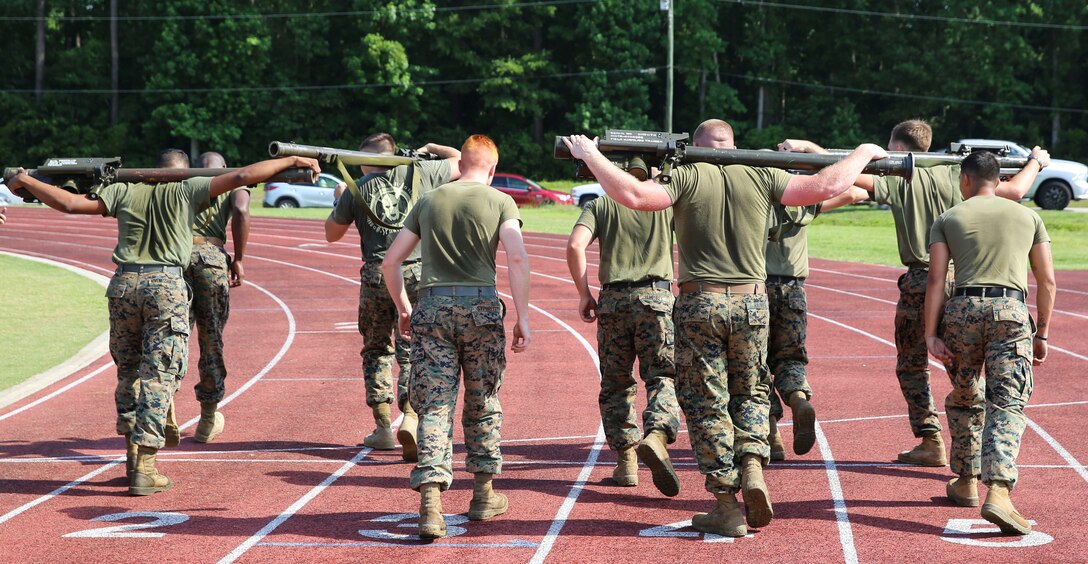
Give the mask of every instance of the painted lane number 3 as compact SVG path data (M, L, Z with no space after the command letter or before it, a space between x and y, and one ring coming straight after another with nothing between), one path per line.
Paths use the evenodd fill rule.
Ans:
M91 519L97 522L113 522L140 519L153 519L148 522L127 524L108 527L91 529L70 533L64 536L70 538L162 538L167 533L159 532L144 532L143 530L177 525L187 521L189 518L186 514L166 512L128 512L104 515Z
M992 536L1001 531L998 527L982 519L950 519L944 531L945 536L939 537L943 540L952 543L970 546L1004 548L1030 547L1044 545L1053 541L1053 537L1049 535L1036 530L1025 536L996 537ZM984 538L972 538L972 536L981 534L988 535ZM1028 521L1034 526L1036 521Z

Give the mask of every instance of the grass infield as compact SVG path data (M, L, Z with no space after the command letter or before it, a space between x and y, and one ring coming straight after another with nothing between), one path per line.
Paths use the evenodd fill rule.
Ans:
M6 389L34 375L57 365L69 358L108 328L108 317L103 287L87 278L57 267L4 255L0 255L0 302L3 319L0 323L0 345L3 349L3 360L0 364L0 389Z

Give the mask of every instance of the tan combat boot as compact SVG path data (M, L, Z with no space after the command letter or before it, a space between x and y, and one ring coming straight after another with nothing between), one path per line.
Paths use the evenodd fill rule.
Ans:
M418 420L418 416L408 401L404 403L403 410L403 416L401 424L397 432L396 437L400 443L402 448L402 459L406 461L414 462L418 461L417 442L416 443Z
M982 517L988 521L997 525L1004 534L1011 535L1028 535L1032 530L1031 525L1015 508L1010 498L1009 488L1005 482L994 482L989 485L989 490L981 510Z
M361 445L369 447L376 450L393 450L397 447L391 427L391 408L389 403L382 403L372 408L373 414L376 424L376 429L369 435L365 437Z
M788 401L792 411L793 427L793 450L795 454L802 455L808 453L813 446L816 438L815 431L816 414L805 393L801 391L795 391L790 396Z
M126 474L130 479L135 470L138 457L138 446L131 440L131 433L127 433L124 435L126 442Z
M939 467L947 465L947 459L943 439L939 431L923 435L921 443L917 446L910 450L899 453L897 458L899 462L918 466L933 467Z
M741 473L742 495L744 501L747 521L748 525L754 528L766 527L773 520L773 511L769 494L762 472L762 462L759 456L749 454L742 457L741 462Z
M946 486L946 494L953 502L962 507L979 507L978 485L978 479L974 476L962 476L949 481Z
M492 485L493 474L481 473L476 473L473 494L467 515L470 520L476 521L485 520L505 513L508 509L508 500L505 495L494 491Z
M135 496L144 496L165 491L171 488L173 482L167 477L159 473L155 466L157 449L150 447L139 445L135 469L130 478L129 494Z
M784 443L781 436L778 432L777 427L777 419L770 416L769 423L769 429L768 440L770 447L770 461L782 461L786 459L785 452Z
M663 494L670 497L676 496L679 492L680 484L672 465L666 448L667 442L667 436L663 430L651 430L636 448L639 460L650 468L654 485Z
M195 431L194 438L195 442L206 443L210 442L223 432L225 425L225 418L222 413L217 411L218 402L201 402L201 416Z
M167 415L167 420L164 427L165 447L177 447L180 443L180 429L177 423L174 403L171 399Z
M741 509L733 493L714 493L717 501L715 508L709 513L700 513L693 516L692 527L699 531L729 537L744 537L747 533L747 529Z
M617 451L618 461L612 475L613 480L620 486L631 487L638 485L638 463L634 447L628 447Z
M420 515L418 524L419 528L418 534L421 539L435 539L445 537L447 530L442 514L441 495L440 484L434 483L426 483L421 485L419 489L421 496Z

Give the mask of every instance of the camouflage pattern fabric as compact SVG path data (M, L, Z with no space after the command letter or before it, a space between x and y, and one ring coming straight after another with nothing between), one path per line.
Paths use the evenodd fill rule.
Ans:
M503 415L498 397L506 364L505 354L504 305L498 298L476 297L431 297L422 298L412 317L412 365L410 401L418 416L417 437L418 461L411 474L411 485L414 490L426 483L438 483L443 492L452 484L452 449L453 424L461 373L464 374L464 405L462 419L467 453L466 470L472 473L500 474L502 461L499 445Z
M673 356L674 325L671 317L675 296L667 289L647 287L643 288L602 290L598 302L598 348L600 360L601 388L598 399L602 420L609 446L615 450L636 446L644 436L638 427L635 409L638 386L632 374L634 362L638 358L640 378L646 386L647 406L642 415L644 433L657 429L666 433L669 444L675 441L679 423L679 411L675 390L675 368Z
M200 379L194 388L197 400L202 403L221 401L225 393L225 381L227 374L223 349L223 332L229 316L230 303L229 294L229 257L222 247L210 243L194 244L189 267L185 271L185 282L192 288L193 296L190 313L190 325L196 325L200 352L198 366Z
M368 407L395 402L402 407L408 396L408 379L411 373L410 355L411 343L396 335L398 314L395 306L384 283L380 261L366 262L360 269L361 281L358 314L358 330L363 338L363 347L360 353L366 393L365 400ZM410 302L415 306L421 267L419 261L402 266L405 286ZM394 359L400 368L398 379L394 381L392 367Z
M766 463L769 459L769 402L770 378L765 359L768 335L768 303L766 295L740 294L730 295L698 292L683 294L677 299L674 316L676 332L677 395L689 428L689 435L700 471L706 476L706 489L712 493L736 493L740 487L740 477L734 459L747 454L756 454Z
M895 341L897 349L897 361L896 372L900 387L908 407L908 417L914 437L941 431L941 426L930 386L930 373L928 367L928 353L924 337L924 306L928 269L912 268L898 278L900 297L897 304L895 320ZM953 273L950 265L946 295L951 295Z
M770 395L770 415L780 420L783 416L783 403L795 391L804 392L807 398L811 400L813 394L806 377L807 354L805 346L807 329L807 299L802 280L796 280L785 283L767 283L767 293L769 302L770 322L768 344L768 366L773 378L773 391Z
M182 276L162 272L141 274L133 272L115 274L106 290L110 320L110 352L117 366L118 380L115 395L117 410L117 434L131 433L131 440L139 445L161 449L165 445L164 428L167 412L172 398L185 374L188 356L189 318L189 297Z
M1018 477L1016 462L1026 421L1023 411L1033 391L1033 333L1027 305L1012 298L954 297L947 303L942 321L944 341L955 358L947 368L953 387L945 402L952 437L950 465L952 472L961 476L981 476L983 482L988 485L996 481L1007 482L1012 490ZM979 372L985 365L985 384Z

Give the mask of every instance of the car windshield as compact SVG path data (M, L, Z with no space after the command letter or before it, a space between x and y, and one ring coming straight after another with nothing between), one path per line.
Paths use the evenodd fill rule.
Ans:
M1030 150L1020 145L1013 143L1009 143L1010 152L1010 156L1015 157L1025 157L1030 155Z

